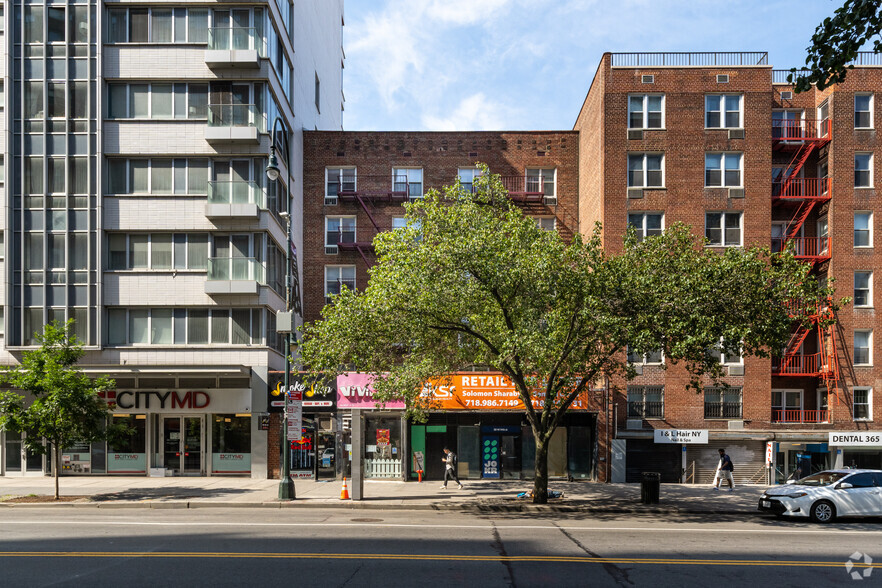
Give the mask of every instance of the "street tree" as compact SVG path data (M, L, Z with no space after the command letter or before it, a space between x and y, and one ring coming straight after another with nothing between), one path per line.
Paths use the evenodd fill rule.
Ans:
M854 68L853 63L862 47L872 41L872 52L879 53L882 49L882 15L880 11L882 0L845 0L844 4L817 26L810 45L807 49L806 70L792 69L788 80L795 84L795 92L802 92L810 89L814 83L820 91L831 85L843 82L849 70Z
M374 241L377 257L364 290L344 290L323 309L322 319L304 326L303 363L315 373L366 372L374 375L375 398L381 402L403 398L409 416L421 420L434 406L431 394L423 393L425 384L474 365L504 374L516 387L536 444L533 502L547 502L548 450L552 435L575 400L586 396L598 376L634 375L626 359L626 349L638 353L663 350L668 365L679 363L689 369L691 384L698 391L703 381L720 382L722 369L711 351L721 344L725 352L766 357L786 345L793 322L785 307L788 300L814 301L827 294L807 274L807 268L789 253L773 254L766 248L729 248L721 253L707 248L683 225L673 225L662 235L639 240L630 232L620 254L612 255L602 248L599 227L585 240L578 234L568 243L555 231L542 230L512 202L499 179L485 168L470 190L457 183L406 205L407 226L379 234Z
M26 434L24 443L28 451L38 454L51 454L55 484L55 499L59 499L59 475L61 468L60 452L76 443L88 443L127 434L128 427L108 424L111 407L98 393L114 389L115 382L105 377L91 379L76 369L76 364L84 353L82 345L73 333L73 319L63 325L53 322L45 326L43 332L34 334L41 347L24 353L20 364L7 369L0 376L0 384L12 389L0 392L0 429Z

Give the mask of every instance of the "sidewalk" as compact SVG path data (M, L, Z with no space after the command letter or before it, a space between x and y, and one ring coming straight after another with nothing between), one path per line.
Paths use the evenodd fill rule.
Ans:
M61 496L84 496L76 502L52 503L11 503L3 501L13 497L54 494L54 480L50 477L0 478L0 508L53 507L122 508L140 507L149 508L257 507L274 508L330 507L384 509L391 508L512 512L527 511L634 513L755 514L758 498L765 486L740 486L734 492L716 491L706 485L662 484L660 505L644 505L640 503L640 485L552 481L548 489L563 492L563 499L550 499L548 505L532 505L529 500L517 499L516 493L532 489L531 481L494 481L486 480L464 481L464 490L457 490L453 483L448 490L441 490L439 481L411 482L368 480L364 483L364 501L340 501L341 482L297 480L295 484L297 500L282 503L277 500L279 480L257 480L245 478L185 478L107 477L63 477L60 481Z

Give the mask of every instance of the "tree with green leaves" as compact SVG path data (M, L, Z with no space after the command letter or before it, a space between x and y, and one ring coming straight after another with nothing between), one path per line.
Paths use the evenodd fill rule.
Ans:
M55 480L55 499L59 499L59 475L61 468L60 452L76 443L87 443L123 435L128 431L127 427L108 424L111 409L99 393L114 389L115 382L103 376L93 380L76 370L75 365L84 353L82 345L73 333L73 319L62 326L55 322L45 326L42 334L35 335L40 345L39 349L24 352L20 365L9 368L0 375L0 383L13 389L0 392L0 429L26 434L25 445L27 450L39 454L52 453L53 472Z
M788 79L795 84L795 92L802 92L810 89L813 84L820 90L844 81L849 70L854 68L853 63L862 47L872 40L872 51L878 53L882 50L882 15L880 11L882 0L846 0L843 5L816 27L811 44L807 49L806 70L792 69Z
M457 184L406 205L408 226L379 234L374 241L378 259L364 291L343 290L323 311L323 318L304 327L303 362L314 372L360 371L375 375L375 398L381 401L405 399L408 415L420 421L433 407L431 396L420 393L426 383L476 365L505 375L517 389L534 436L536 448L533 502L547 502L547 461L550 439L575 399L590 392L592 382L601 375L634 375L625 353L663 350L668 365L679 362L692 373L692 385L697 391L702 381L719 381L723 372L711 351L722 342L725 353L765 356L786 346L793 322L784 305L791 300L815 301L828 294L807 273L807 267L789 253L773 254L766 248L729 248L721 253L708 249L683 225L673 225L663 235L639 240L632 233L626 236L623 253L612 255L603 250L598 226L586 241L578 234L568 244L554 231L542 230L511 201L500 180L485 167L470 191Z

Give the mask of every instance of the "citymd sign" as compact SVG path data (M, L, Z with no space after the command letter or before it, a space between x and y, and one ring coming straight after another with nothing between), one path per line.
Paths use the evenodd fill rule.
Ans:
M882 446L882 432L877 432L866 431L862 432L829 432L828 445L841 447L858 446Z
M708 430L690 430L668 429L656 429L654 432L654 443L671 444L708 444Z

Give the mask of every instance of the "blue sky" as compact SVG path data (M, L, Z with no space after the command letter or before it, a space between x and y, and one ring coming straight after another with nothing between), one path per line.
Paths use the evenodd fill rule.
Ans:
M840 0L360 0L345 0L344 48L347 56L343 80L346 103L343 121L345 130L554 130L571 129L603 52L722 51L768 51L771 64L778 70L805 64L805 49L816 26L842 4Z

